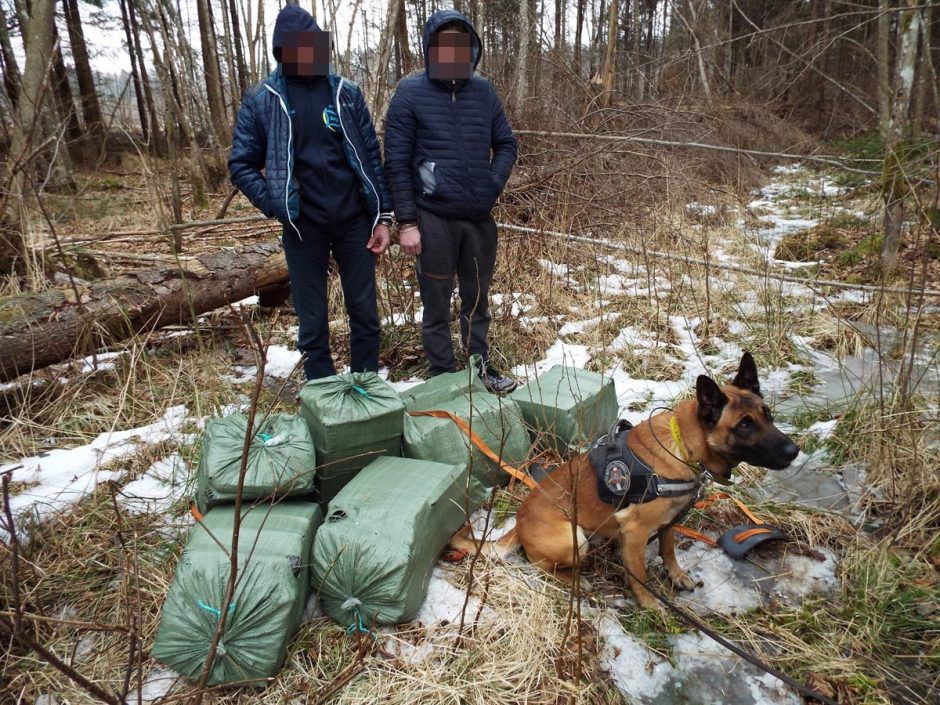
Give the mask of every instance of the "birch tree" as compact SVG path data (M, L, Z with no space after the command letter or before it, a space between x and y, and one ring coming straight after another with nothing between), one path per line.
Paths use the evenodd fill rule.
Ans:
M898 20L898 48L893 81L893 92L888 120L883 128L885 147L882 178L884 183L882 195L885 205L884 222L884 241L881 256L881 267L883 274L888 275L896 268L901 237L904 200L911 189L905 169L909 131L909 113L914 82L921 17L918 0L906 0L906 9L900 13Z

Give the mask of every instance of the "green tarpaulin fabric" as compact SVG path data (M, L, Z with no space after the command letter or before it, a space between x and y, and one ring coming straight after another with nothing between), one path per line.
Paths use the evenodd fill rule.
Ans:
M310 560L314 536L323 519L319 504L302 501L286 501L273 506L265 503L243 510L238 549L239 565L238 582L208 684L213 685L246 681L259 686L276 674L285 656L288 643L299 627L310 586ZM200 676L220 617L230 569L227 552L231 547L234 506L218 506L205 515L203 522L192 528L162 609L160 625L152 651L153 658L194 680ZM215 539L227 548L224 552Z
M285 414L272 414L266 419L257 418L257 430L249 448L247 468L243 491L243 500L263 498L272 495L282 497L313 493L316 461L314 445L305 421L298 416ZM216 504L231 502L235 499L248 420L246 414L236 413L225 417L209 419L206 425L197 473L196 505L204 512Z
M546 446L564 454L570 447L583 448L608 431L618 417L619 407L613 380L596 373L568 366L556 365L528 384L515 390L510 396L518 405L538 447Z
M380 457L360 472L330 503L326 520L318 533L314 549L312 583L327 614L339 623L353 630L406 622L414 616L423 601L433 566L446 543L467 520L468 503L474 507L481 496L477 487L468 488L467 467L411 459Z
M496 396L485 389L475 371L470 374L465 370L440 375L405 392L402 396L408 411L438 410L452 412L467 422L470 427L505 463L517 467L526 461L531 446L524 425L519 422L521 412L515 402L508 398ZM407 457L448 463L457 461L469 463L472 476L484 486L505 485L510 479L509 475L471 443L466 434L450 419L405 415L404 452Z
M309 427L317 453L317 481L321 502L329 502L351 478L378 456L400 456L404 419L404 405L397 392L374 372L343 374L308 382L300 391L301 413Z

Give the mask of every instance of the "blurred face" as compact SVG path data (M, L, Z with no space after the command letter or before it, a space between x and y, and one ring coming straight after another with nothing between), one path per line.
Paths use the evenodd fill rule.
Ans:
M300 31L288 33L281 51L283 71L285 75L306 77L325 76L329 74L330 39L330 33L325 31Z
M431 78L447 80L463 80L471 78L473 71L472 46L472 38L470 34L454 30L443 30L432 35L429 48L429 74Z

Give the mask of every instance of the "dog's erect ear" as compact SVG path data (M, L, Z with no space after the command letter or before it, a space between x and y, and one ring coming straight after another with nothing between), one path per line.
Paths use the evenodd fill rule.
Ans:
M728 403L728 398L711 378L705 375L701 375L697 377L696 388L696 394L698 402L698 416L705 425L712 426L716 424L720 418L724 407Z
M752 355L748 352L744 352L739 367L737 374L731 384L736 387L752 392L758 396L762 396L759 384L757 367Z

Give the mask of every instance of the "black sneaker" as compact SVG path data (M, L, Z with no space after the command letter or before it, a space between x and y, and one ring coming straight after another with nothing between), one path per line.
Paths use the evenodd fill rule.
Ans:
M511 392L519 386L519 381L502 374L492 368L488 367L480 375L486 389L491 392L497 394L503 394Z

